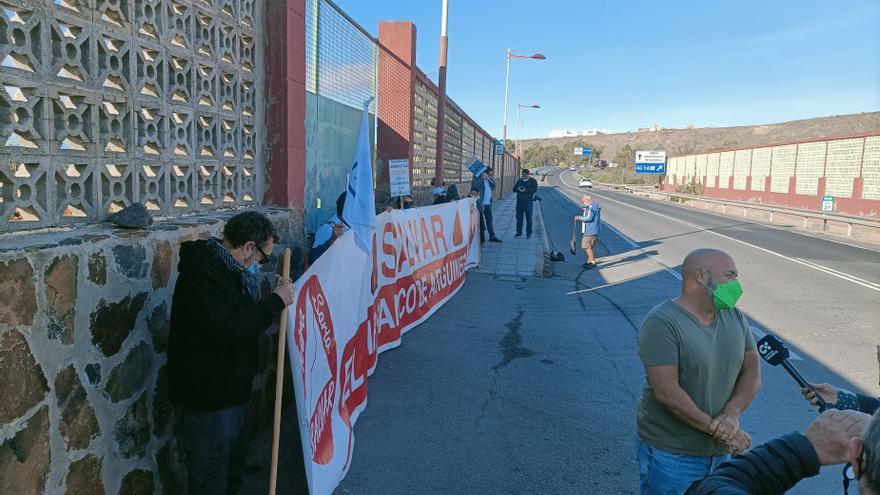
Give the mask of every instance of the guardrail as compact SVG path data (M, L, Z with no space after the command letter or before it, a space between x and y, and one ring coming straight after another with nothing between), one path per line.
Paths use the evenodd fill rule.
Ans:
M718 199L679 193L672 193L657 191L651 186L639 186L615 184L596 183L597 186L625 192L650 199L673 201L685 205L731 216L746 218L772 223L789 225L796 222L800 228L845 236L851 238L876 242L880 242L880 219L841 214L823 212L780 206Z

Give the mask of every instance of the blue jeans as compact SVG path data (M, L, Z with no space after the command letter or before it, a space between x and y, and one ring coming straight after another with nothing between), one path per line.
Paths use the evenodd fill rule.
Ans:
M248 403L220 410L202 413L198 412L183 411L181 430L184 445L190 495L200 494L213 495L235 494L243 483L247 450Z
M705 478L723 462L730 459L730 455L726 454L711 456L697 456L674 453L656 448L638 439L637 444L637 458L639 467L640 489L641 495L682 495L693 482Z

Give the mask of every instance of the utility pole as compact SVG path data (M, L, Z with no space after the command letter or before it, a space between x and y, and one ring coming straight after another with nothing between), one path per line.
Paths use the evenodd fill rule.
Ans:
M447 55L448 44L447 27L448 0L442 0L440 52L438 83L439 91L438 99L436 148L435 163L435 186L439 186L443 185L444 166L445 123L446 91Z

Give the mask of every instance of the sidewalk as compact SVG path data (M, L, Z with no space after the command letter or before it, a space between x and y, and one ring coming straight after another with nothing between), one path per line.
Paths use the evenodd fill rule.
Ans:
M516 204L515 195L511 194L505 198L497 201L493 206L493 223L496 235L504 242L500 243L486 242L483 246L481 254L481 264L473 272L499 275L520 276L543 276L548 266L545 260L545 253L549 251L541 209L540 201L535 202L533 217L533 234L530 240L525 237L525 224L523 228L523 236L519 238L514 238L516 223L515 208Z

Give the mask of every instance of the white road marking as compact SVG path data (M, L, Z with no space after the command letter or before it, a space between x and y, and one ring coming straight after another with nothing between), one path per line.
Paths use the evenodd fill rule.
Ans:
M679 281L683 280L682 279L681 275L676 271L665 264L654 254L648 254L640 245L624 234L606 222L603 222L603 227L607 228L628 243L631 247L652 260L658 264L667 272ZM597 287L592 290L594 290L601 287Z
M768 334L755 326L751 325L750 329L754 336L756 341L762 338ZM804 359L794 352L790 351L789 360L803 361Z
M603 195L602 198L625 206L683 224L703 232L707 233L745 245L764 252L830 275L869 289L880 292L880 284L869 282L846 273L830 269L814 263L805 261L799 258L793 258L771 250L719 233L696 224L660 213L636 206Z

